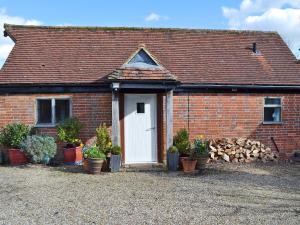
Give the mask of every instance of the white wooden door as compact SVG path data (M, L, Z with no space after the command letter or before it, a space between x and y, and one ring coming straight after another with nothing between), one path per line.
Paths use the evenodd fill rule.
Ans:
M125 134L125 163L148 163L157 162L157 120L156 103L157 99L155 94L125 94L125 100L124 104L125 110L124 130Z

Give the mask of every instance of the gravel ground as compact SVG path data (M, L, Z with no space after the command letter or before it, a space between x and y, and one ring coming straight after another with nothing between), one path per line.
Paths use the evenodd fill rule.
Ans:
M20 167L0 167L0 224L104 224L242 224L300 224L300 165L284 164L261 164L243 165L217 164L211 165L200 174L186 175L180 172L173 173L161 172L122 172L114 174L108 173L101 175L89 175L82 173L81 168L30 166Z

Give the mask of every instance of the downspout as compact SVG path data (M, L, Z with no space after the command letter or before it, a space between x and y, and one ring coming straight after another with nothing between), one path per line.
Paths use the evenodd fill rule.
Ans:
M188 134L190 131L190 94L188 91L188 100L187 113L188 115L187 114L188 124Z

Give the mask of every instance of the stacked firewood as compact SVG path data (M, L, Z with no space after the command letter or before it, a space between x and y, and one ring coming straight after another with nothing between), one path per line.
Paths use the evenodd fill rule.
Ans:
M255 161L261 161L265 162L278 160L278 153L271 151L271 149L260 142L244 138L224 138L220 139L213 139L209 141L209 147L210 161L215 162L213 161L222 160L229 162L234 162L249 163Z

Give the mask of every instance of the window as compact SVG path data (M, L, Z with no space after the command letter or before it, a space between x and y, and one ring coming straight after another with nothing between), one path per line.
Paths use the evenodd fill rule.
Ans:
M63 121L71 116L71 106L70 108L71 103L70 99L57 99L53 98L51 99L37 99L37 125L46 126L54 126L58 123Z
M151 58L151 57L144 49L140 49L129 61L126 65L125 63L125 67L143 68L155 68L160 66Z
M271 98L267 97L264 101L264 123L280 123L281 121L281 98Z
M137 103L137 113L145 113L145 103Z

